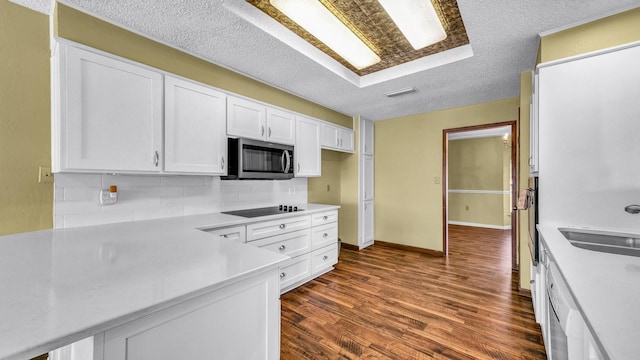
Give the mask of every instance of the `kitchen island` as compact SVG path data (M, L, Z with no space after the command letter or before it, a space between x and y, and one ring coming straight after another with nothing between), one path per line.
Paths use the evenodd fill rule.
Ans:
M279 308L278 267L288 260L287 256L219 237L200 230L247 224L252 222L285 218L287 213L251 219L217 213L209 214L155 220L32 232L0 237L0 359L24 359L44 353L91 336L104 339L105 349L96 349L101 352L121 346L113 343L127 338L121 335L142 322L175 323L181 326L191 323L180 319L185 314L198 312L196 319L207 314L216 318L202 323L215 327L214 331L226 339L235 339L226 343L244 354L252 347L247 345L247 336L259 343L266 358L277 358L279 354ZM233 326L233 314L256 317L260 323L253 334L238 333L245 326ZM306 215L339 207L308 204ZM140 349L147 349L145 341L159 338L153 333L147 338L139 338ZM173 339L168 328L162 328L160 338ZM252 300L258 311L248 315L246 309L252 307ZM105 359L121 357L104 355Z

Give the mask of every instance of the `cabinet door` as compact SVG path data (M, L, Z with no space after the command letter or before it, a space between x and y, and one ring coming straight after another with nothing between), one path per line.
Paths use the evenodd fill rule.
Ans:
M538 152L538 146L539 142L538 135L539 131L538 110L538 75L537 71L533 73L532 92L530 102L530 155L529 159L530 175L537 176L539 167Z
M337 263L338 259L338 249L337 242L333 244L325 247L312 252L312 275L320 274L325 272L331 269L333 265Z
M138 65L66 45L60 44L58 63L59 69L58 78L59 103L53 106L60 112L54 115L54 171L131 172L161 172L160 162L162 155L162 74Z
M233 136L262 140L266 140L266 107L261 104L240 98L229 96L227 99L227 134Z
M338 128L329 124L324 123L323 122L321 132L322 130L321 145L322 147L331 149L335 149L339 148L340 144L338 132Z
M296 164L295 173L295 177L314 177L321 176L321 157L320 134L320 127L319 123L313 120L301 117L296 117L296 139L294 151L294 159Z
M364 217L363 215L364 222L364 240L363 247L372 244L374 241L374 201L364 201Z
M374 156L364 155L363 158L363 175L362 173L363 179L363 200L373 200L374 196Z
M352 130L346 129L339 129L339 136L340 150L347 152L354 152L354 133Z
M198 173L220 175L226 174L225 160L227 151L225 125L226 127L226 95L209 87L169 76L165 76L165 172Z
M337 222L329 224L313 227L311 231L312 242L311 249L314 250L320 249L320 248L337 243L338 237L338 231Z
M364 138L363 145L363 153L366 155L374 155L374 127L373 122L367 120L361 122L362 126L362 130Z
M140 318L106 331L104 338L104 359L113 360L137 360L216 359L279 359L280 320L279 283L277 268L219 289Z
M295 115L277 109L267 108L267 128L266 133L267 137L266 140L270 142L285 144L294 145L295 141Z

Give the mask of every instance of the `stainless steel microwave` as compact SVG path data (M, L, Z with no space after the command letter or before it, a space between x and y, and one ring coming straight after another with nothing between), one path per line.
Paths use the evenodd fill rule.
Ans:
M290 179L294 177L293 164L294 147L291 145L278 144L243 138L228 138L228 175L220 178L224 180L243 179Z

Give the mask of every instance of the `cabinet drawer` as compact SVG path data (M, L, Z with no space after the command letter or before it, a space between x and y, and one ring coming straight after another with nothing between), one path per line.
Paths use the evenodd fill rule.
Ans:
M309 228L311 223L310 216L299 216L277 220L263 222L247 225L247 241L251 241L263 238L282 234L298 230Z
M280 267L280 288L281 290L291 285L304 280L308 278L311 274L311 258L309 253L294 258L290 260L285 265Z
M337 263L338 255L338 244L334 244L329 246L316 250L312 252L312 274L317 274L325 271L331 268L335 264Z
M312 250L320 249L320 248L336 243L338 238L338 232L337 223L332 223L318 226L312 228Z
M242 243L246 242L246 231L245 226L236 226L238 227L217 228L219 229L203 230L208 233L219 236L225 238L235 240Z
M338 219L338 211L336 210L330 210L332 211L328 211L315 214L312 215L312 226L315 226L329 223L336 222Z
M255 246L275 252L293 257L309 252L311 248L311 236L310 229L304 229L306 230L301 230L258 240L251 242L251 245Z

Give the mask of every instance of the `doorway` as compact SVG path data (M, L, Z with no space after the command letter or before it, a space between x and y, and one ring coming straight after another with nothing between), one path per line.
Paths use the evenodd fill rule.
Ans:
M467 201L459 201L461 194L473 198L470 194L474 194L491 197L491 194L504 197L503 193L510 195L504 205L503 210L505 215L509 215L509 220L505 218L504 223L496 223L495 228L509 227L511 236L511 264L512 270L518 270L516 226L517 223L515 209L517 198L517 134L516 121L505 122L449 129L443 129L443 172L442 176L443 192L443 252L446 258L449 252L449 241L450 207L456 206L455 211L460 214L458 207ZM501 187L502 191L498 190L456 189L451 192L449 185L450 167L449 160L451 147L450 141L458 139L491 138L499 138L500 145L504 146L505 162L508 161L508 169L504 169L506 186ZM485 225L476 223L487 223L493 221L453 221L456 223L464 225L494 227L494 225ZM471 210L469 205L464 205L463 212ZM454 199L454 204L450 204L450 199ZM482 200L486 205L486 200Z

